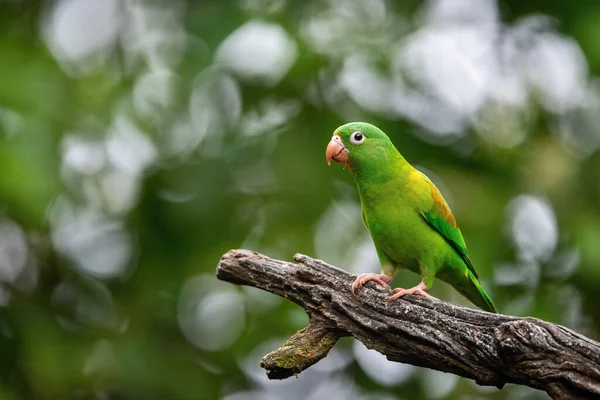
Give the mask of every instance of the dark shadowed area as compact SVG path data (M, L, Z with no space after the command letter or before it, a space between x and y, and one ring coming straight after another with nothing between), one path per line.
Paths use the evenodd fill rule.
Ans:
M437 183L457 218L483 285L503 314L537 317L566 326L594 339L600 339L600 309L596 305L600 276L600 9L599 1L389 0L241 0L237 1L147 0L0 0L0 399L223 399L227 400L328 399L546 399L547 394L511 384L498 391L452 375L392 362L353 339L341 339L329 356L295 378L269 382L259 360L309 321L301 308L270 293L217 281L214 270L222 254L232 248L248 248L290 262L295 252L310 255L354 273L379 271L372 241L361 220L359 199L351 175L338 164L327 167L324 151L335 128L348 121L368 121L384 129L405 157ZM446 301L469 305L453 288L438 280L430 293ZM419 276L401 271L393 283L407 287L417 284Z

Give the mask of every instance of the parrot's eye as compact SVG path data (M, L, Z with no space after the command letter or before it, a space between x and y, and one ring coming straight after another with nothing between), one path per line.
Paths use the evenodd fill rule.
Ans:
M352 134L350 138L350 142L353 144L360 144L365 141L365 136L360 132L357 131L357 132L352 133Z

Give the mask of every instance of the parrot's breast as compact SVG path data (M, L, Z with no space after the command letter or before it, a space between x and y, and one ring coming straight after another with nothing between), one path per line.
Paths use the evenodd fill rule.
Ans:
M431 268L439 269L444 265L451 249L439 233L430 226L421 215L409 196L408 200L405 196L393 196L389 198L382 197L377 202L362 204L365 221L376 247L380 249L398 266L419 273L419 265L425 263Z

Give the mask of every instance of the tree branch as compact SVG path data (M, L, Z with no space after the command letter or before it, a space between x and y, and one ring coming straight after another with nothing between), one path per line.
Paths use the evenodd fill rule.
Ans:
M353 296L350 290L354 277L344 271L318 260L299 254L293 256L297 263L279 261L249 250L231 250L222 257L217 268L217 277L223 281L260 288L293 301L305 309L310 318L310 324L290 338L282 347L266 355L261 362L270 379L282 379L299 373L325 357L340 336L353 336L368 347L385 355L388 360L406 363L454 374L474 380L480 385L502 387L507 383L521 384L546 391L553 399L600 398L600 344L562 326L529 317L521 318L489 313L410 295L387 305L386 300L391 292L370 282Z

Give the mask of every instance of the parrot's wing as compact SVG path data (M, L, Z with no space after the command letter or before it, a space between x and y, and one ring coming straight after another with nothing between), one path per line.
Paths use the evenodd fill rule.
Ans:
M361 209L361 216L363 223L368 230L367 220L366 222L366 220L364 210Z
M469 258L467 250L466 244L456 221L450 209L439 190L427 176L422 174L426 183L429 187L433 204L425 209L420 210L421 214L427 223L440 233L444 239L448 242L461 257L464 261L468 268L476 278L479 278Z

